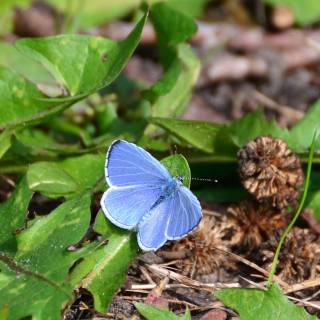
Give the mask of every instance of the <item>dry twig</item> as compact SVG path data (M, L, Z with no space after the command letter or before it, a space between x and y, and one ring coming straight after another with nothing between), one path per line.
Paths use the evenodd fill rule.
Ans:
M285 290L285 293L291 293L315 287L320 286L320 278L315 278L317 279L310 279L303 282L288 286Z
M297 122L299 120L304 116L304 112L297 110L285 105L280 104L276 102L262 93L256 90L254 90L254 98L258 101L256 102L260 103L267 108L271 110L281 114L282 115L287 119L293 123Z
M269 275L269 272L264 269L260 267L254 263L236 254L231 252L223 251L224 252L227 254L231 255L233 257L237 260L241 262L258 271L264 275L267 276ZM278 277L276 276L274 276L274 280L285 289L289 287L289 285Z
M148 269L159 276L165 276L182 284L186 286L187 287L192 287L192 288L205 290L211 292L218 288L235 288L239 287L239 283L231 283L227 284L223 283L203 283L198 281L182 275L176 272L171 271L163 267L158 265L153 264L147 266Z

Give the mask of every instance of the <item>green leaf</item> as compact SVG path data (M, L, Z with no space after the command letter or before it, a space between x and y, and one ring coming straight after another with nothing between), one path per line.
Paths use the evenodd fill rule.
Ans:
M96 311L104 312L111 301L117 289L124 283L128 266L132 259L136 257L138 253L138 247L135 233L122 230L112 225L105 217L101 209L96 217L95 230L102 234L104 240L108 240L108 244L100 246L94 251L83 258L83 259L71 273L71 282L75 285L81 281L81 287L88 289L92 294L94 298Z
M36 161L41 156L55 157L57 153L62 154L67 154L74 153L79 150L79 146L75 143L71 144L61 144L54 140L49 134L44 132L41 130L33 128L29 128L15 132L15 136L16 140L13 144L11 151L15 156L20 157L26 158L29 156L34 156Z
M214 153L217 142L216 140L220 133L220 131L226 128L222 125L208 122L188 120L183 120L164 118L151 118L150 122L159 126L174 135L182 139L193 146L199 149L209 153Z
M94 187L99 177L103 177L105 157L104 155L93 155L89 154L81 156L69 158L60 162L39 162L32 165L30 167L27 174L28 182L30 189L43 193L43 194L54 198L62 196L69 196L75 193L78 193L90 188Z
M94 222L94 231L100 234L104 240L107 240L113 233L117 233L119 230L123 230L124 229L120 229L110 222L104 215L102 210L101 209L98 213Z
M189 309L187 309L184 315L180 316L178 316L171 312L166 310L162 310L157 308L153 306L142 303L135 303L135 306L141 315L148 320L156 320L154 319L161 320L191 320L191 315Z
M173 177L179 177L183 178L183 183L186 187L190 188L191 180L191 173L190 168L186 159L183 155L177 154L179 155L173 155L165 158L161 160L161 162L168 170Z
M320 220L320 191L316 192L313 192L315 193L311 194L308 202L307 207L314 210L314 214L316 218Z
M19 52L15 46L11 43L5 42L0 42L0 64L6 67L11 69L24 77L34 83L44 83L47 85L51 85L55 83L51 75L38 63L33 61L26 57L23 53Z
M175 118L180 116L185 112L185 108L191 96L192 89L198 77L200 69L200 64L199 60L189 45L182 43L193 35L196 30L196 23L189 17L172 8L164 2L160 2L153 5L151 9L151 19L157 34L160 57L165 69L165 72L160 80L144 93L144 96L152 103L151 108L151 117L170 117ZM145 134L150 135L154 133L155 129L152 125L146 128Z
M80 28L94 27L111 20L123 17L129 14L132 10L136 10L144 2L141 0L110 0L106 1L96 0L92 0L89 2L85 1L75 5L70 5L70 0L45 0L60 12L63 12L67 15L73 16ZM191 16L200 16L204 6L209 0L199 0L195 1L191 0L167 0L171 7ZM151 5L159 0L148 0L147 3Z
M216 295L218 299L228 306L234 309L239 313L241 320L256 320L258 315L260 320L305 320L317 320L316 316L309 315L302 307L298 307L288 300L279 287L275 283L270 289L266 291L255 289L240 289L236 288L232 289L223 289L218 291Z
M72 96L86 96L110 84L119 74L139 43L141 33L147 18L147 13L144 16L124 41L116 42L100 37L81 35L64 35L42 38L23 39L16 42L17 48L26 54L31 58L40 62L46 67L59 83L65 86L69 91ZM65 99L60 100L65 102Z
M19 6L22 7L26 7L32 1L30 0L5 0L0 3L0 7L1 13L6 10L11 9L13 10L14 9Z
M9 319L8 318L8 306L4 306L1 310L0 308L0 319L5 320Z
M159 97L169 93L176 84L177 80L179 76L182 71L182 66L178 59L174 60L168 69L156 83L150 88L142 93L144 97L150 101L151 103L155 103L155 102Z
M68 252L68 247L78 242L89 226L90 218L90 194L86 193L75 199L65 202L47 216L37 219L30 228L15 236L17 243L17 250L13 257L5 253L1 244L0 249L0 310L8 305L9 319L19 319L30 316L34 319L56 320L61 319L61 310L66 302L73 299L73 289L67 281L69 269L81 255L81 250L74 252ZM11 233L7 233L7 237L11 237Z
M40 192L46 195L59 197L59 196L67 194L74 193L78 191L79 187L78 183L62 168L57 163L51 162L42 162L32 165L28 171L28 180L30 188L34 191Z
M240 119L235 121L230 124L228 129L231 137L234 143L239 147L241 147L251 140L252 140L259 136L264 135L270 135L276 138L288 139L288 132L286 129L282 129L273 121L267 121L263 114L262 110L258 110L258 111L250 113L246 115Z
M0 133L0 160L2 157L10 147L11 145L11 139L13 135L15 129L9 128Z
M160 2L155 4L151 8L151 18L156 31L157 35L161 37L160 41L173 46L179 43L184 42L193 36L197 30L197 26L193 19L182 13L172 8L164 2Z
M10 126L21 124L26 122L35 120L38 115L41 115L49 109L57 105L48 101L41 101L37 99L46 97L37 89L35 85L25 79L14 72L0 66L0 130Z
M157 37L157 45L161 62L165 70L166 71L173 68L178 70L178 68L174 66L178 62L184 64L179 57L178 49L179 45L188 46L183 42L186 40L196 31L196 26L194 21L189 17L179 12L163 2L155 3L151 8L151 18ZM175 82L176 75L172 79L172 73L173 75L178 72L170 71L171 83Z
M160 137L158 138L151 137L144 135L139 139L138 144L145 149L147 149L153 151L164 152L169 150L170 148L170 143L166 140L165 139Z
M59 132L69 135L75 136L81 138L82 141L85 146L89 146L92 144L92 140L91 136L88 131L84 128L73 123L66 119L62 118L55 118L50 121L49 126L55 133Z
M275 6L278 5L285 6L289 8L293 11L295 18L296 22L301 25L311 24L311 23L319 21L320 17L320 2L317 0L310 0L306 1L296 0L264 0L265 3L270 4Z
M167 0L171 7L181 12L193 17L199 17L202 15L205 5L211 0L199 0L195 1L191 0Z
M320 220L320 172L315 170L312 172L310 186L307 200L306 207L314 210L314 214L318 220L319 218Z
M319 122L320 114L320 101L318 101L310 107L308 111L302 119L290 130L290 134L288 139L288 143L290 147L294 150L298 152L306 152L309 148L313 139L314 134L316 130L320 128ZM319 147L316 142L316 149L320 148Z
M62 111L77 101L111 83L118 75L137 46L147 15L147 13L124 41L116 42L97 37L74 35L20 40L15 44L21 51L44 64L58 80L67 86L72 94L77 93L77 96L53 99L48 99L30 82L7 69L0 67L0 130L10 126L27 125Z
M9 199L5 202L0 205L0 226L1 224L0 233L0 254L5 251L11 253L15 251L17 247L16 239L14 234L18 229L22 228L25 224L27 213L28 206L32 196L32 193L29 188L25 177L20 181L15 190Z
M152 102L153 100L151 115L154 117L177 117L183 114L186 106L191 96L192 89L198 77L200 69L200 62L189 46L185 44L180 44L177 49L177 57L163 77L150 89L152 96Z
M93 27L106 22L113 19L122 17L128 14L132 10L138 8L142 1L140 0L107 0L109 1L93 0L80 2L75 5L70 5L70 0L46 0L60 12L63 12L68 15L75 16L76 21L80 28L84 28Z

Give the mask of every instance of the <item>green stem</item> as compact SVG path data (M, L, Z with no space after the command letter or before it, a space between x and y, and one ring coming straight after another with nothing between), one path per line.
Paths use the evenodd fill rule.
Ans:
M27 171L28 167L28 165L24 165L25 164L21 165L12 165L4 166L0 166L0 172L1 174L16 173L23 173Z
M279 259L280 252L284 242L288 234L294 225L298 218L304 206L306 200L309 187L310 183L311 170L313 161L315 145L315 140L316 134L315 132L311 145L308 160L308 164L306 177L303 194L298 208L292 220L283 233L281 237L278 245L276 251L271 267L271 270L268 277L268 280L267 285L269 289L273 282L273 276L275 275L276 269Z

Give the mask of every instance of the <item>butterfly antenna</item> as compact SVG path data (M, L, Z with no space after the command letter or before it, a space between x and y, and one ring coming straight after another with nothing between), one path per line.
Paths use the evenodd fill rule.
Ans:
M173 144L171 147L171 152L173 155L177 155L178 153L178 148L176 144Z
M218 180L217 179L205 178L199 178L191 177L191 180L199 181L203 181L210 182L218 183Z
M193 177L189 178L181 176L177 177L177 178L182 181L186 179L187 180L201 181L210 182L218 183L219 181L217 179L205 178L199 178Z

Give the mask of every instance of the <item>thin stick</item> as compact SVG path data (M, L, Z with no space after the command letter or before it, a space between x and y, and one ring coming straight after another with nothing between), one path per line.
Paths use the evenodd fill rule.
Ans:
M220 217L221 215L219 212L211 210L206 209L202 209L203 214L206 215L211 216Z
M146 290L151 290L155 288L157 284L132 284L129 289L124 290L130 292L135 292L148 294L150 292ZM225 288L238 288L240 284L236 283L228 283L230 284L224 283L223 284L219 283L212 284L208 284L213 287L215 286L218 288L222 287ZM174 284L167 284L164 289L184 288L190 288L190 286L180 283L176 283Z
M147 265L147 268L151 271L159 275L166 276L171 279L177 281L182 284L183 284L187 287L190 287L198 289L206 290L210 292L211 292L217 288L234 288L239 287L238 283L227 284L221 283L203 283L180 274L166 269L158 265L154 264L150 265Z
M320 289L318 290L310 296L306 298L303 299L303 301L309 301L313 299L319 295L320 293Z
M10 178L4 175L3 175L0 177L4 180L6 180L4 181L10 185L10 186L15 188L16 187L16 183Z
M284 105L280 104L273 100L269 97L257 90L254 90L254 94L256 99L266 107L273 111L275 111L281 113L285 116L287 116L291 118L296 121L301 119L304 115L304 112L297 110L294 109L286 105Z
M289 296L287 296L287 298L293 301L298 302L303 305L306 306L312 307L318 310L320 310L320 306L317 304L310 302L306 301L296 298Z
M165 299L170 303L182 305L188 305L190 307L194 308L198 308L198 305L196 305L186 301L182 301L174 299ZM146 299L142 297L130 296L120 296L124 299L130 301L142 301Z
M266 107L273 111L275 111L293 120L293 121L297 121L301 119L304 115L304 112L299 111L292 108L286 105L283 105L276 102L267 96L260 92L256 90L254 90L254 94L256 99Z
M265 288L263 284L259 283L257 283L253 281L242 276L240 276L240 278L247 282L253 287L258 289L266 291L265 290Z
M151 290L155 288L156 286L156 284L132 284L130 287L130 289L126 289L125 291L138 291L144 293L149 293L149 291L144 291L147 290ZM183 284L167 284L164 289L181 288L186 288L187 286Z
M283 233L281 237L271 266L271 270L268 279L267 286L269 287L271 286L273 282L273 278L275 274L277 265L279 260L279 256L281 251L282 246L288 234L291 230L298 218L304 206L307 197L308 189L309 189L311 172L313 160L315 145L316 132L315 131L311 145L308 161L307 173L305 183L303 194L298 210L296 212L294 217Z
M217 248L216 249L228 254L235 258L237 260L241 262L258 271L264 275L267 276L269 275L268 271L267 271L254 263L234 253ZM274 276L275 279L278 284L285 288L289 287L290 286L279 277L278 276Z
M295 284L288 287L285 291L285 293L290 293L306 289L314 287L320 286L320 278L315 278L317 279L310 279L305 281L301 283Z
M188 252L190 252L190 250L181 250L179 251L161 251L157 254L161 257L167 260L177 260L184 259L188 256Z
M140 270L145 277L148 281L150 284L155 285L156 285L155 283L147 271L143 266L138 267L140 268Z

